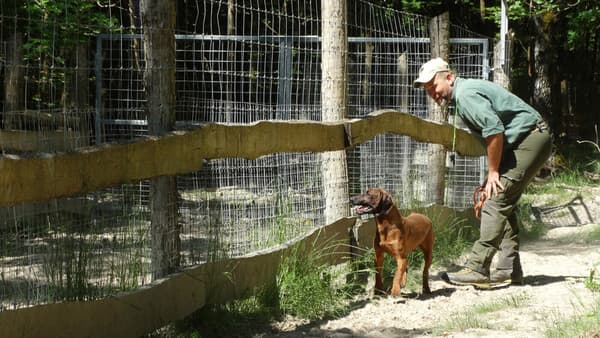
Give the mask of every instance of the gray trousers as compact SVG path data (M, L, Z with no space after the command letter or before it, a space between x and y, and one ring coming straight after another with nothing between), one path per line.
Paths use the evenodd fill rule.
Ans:
M492 259L499 249L497 268L511 270L516 274L522 274L519 253L519 224L515 208L528 183L532 180L551 154L551 139L548 130L540 131L534 130L521 141L516 148L503 152L500 168L500 180L504 186L504 190L486 200L481 211L480 237L474 244L466 266L471 269L488 275Z

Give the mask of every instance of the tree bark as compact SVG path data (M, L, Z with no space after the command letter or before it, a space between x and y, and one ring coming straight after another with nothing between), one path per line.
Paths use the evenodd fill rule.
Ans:
M7 51L5 67L5 72L4 85L5 91L3 120L5 129L11 129L18 128L18 112L22 111L25 107L24 100L24 80L23 53L23 43L22 32L14 31L7 41Z
M346 67L347 59L347 40L346 19L347 13L346 0L321 1L322 23L322 82L321 86L322 120L326 122L339 121L347 116L347 71ZM325 204L325 218L326 224L330 224L339 219L349 215L347 171L346 155L344 151L333 151L322 154L322 169Z
M176 10L174 1L152 0L141 0L140 5L140 11L143 24L143 46L145 61L144 83L147 103L146 110L148 121L148 131L150 135L162 135L174 129L175 123L175 26ZM180 232L178 220L178 198L176 176L157 177L150 180L150 197L152 240L152 258L153 278L157 279L176 271L180 264L180 252L181 244L179 236Z
M435 144L429 144L430 158L430 170L431 168L429 188L432 193L433 202L440 205L444 205L446 164L446 151L443 146ZM450 52L449 36L450 34L450 21L449 12L445 12L434 18L430 22L429 30L431 42L431 54L432 58L439 57L448 61ZM429 116L431 120L443 123L447 122L447 117L432 99L428 98Z
M70 60L68 60L69 64L68 70L65 74L65 79L64 92L62 100L63 109L68 110L73 109L78 110L83 108L89 106L89 78L88 73L90 69L88 55L88 46L83 44L78 44L69 54Z
M550 123L553 133L558 134L562 133L561 116L561 80L558 66L560 49L564 35L559 32L562 20L557 13L549 12L539 14L534 17L534 26L536 38L534 44L534 74L533 105Z

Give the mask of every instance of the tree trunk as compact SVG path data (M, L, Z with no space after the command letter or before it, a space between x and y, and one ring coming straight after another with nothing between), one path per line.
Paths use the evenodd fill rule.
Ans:
M347 42L346 19L347 9L345 0L331 0L321 2L322 16L322 82L321 86L322 118L324 122L339 121L347 116L347 74L346 70L347 54ZM322 170L325 205L325 222L329 224L349 214L346 155L344 151L334 151L322 153Z
M430 158L430 180L429 187L433 194L432 199L435 204L444 205L446 162L446 149L441 145L429 144ZM450 46L449 42L450 28L450 21L449 12L445 12L431 20L429 28L431 43L431 54L432 58L440 57L445 60L449 59ZM430 115L429 116L430 120L442 123L448 122L443 110L429 97L428 102Z
M65 81L62 102L63 109L68 110L78 110L89 106L89 86L88 73L90 69L88 55L88 46L83 44L78 44L69 54L70 60L67 61L70 66L67 67L68 70L65 74Z
M8 38L7 45L7 51L5 67L5 76L4 80L5 96L3 120L5 129L13 129L18 127L18 122L17 115L25 108L24 101L24 68L22 64L23 60L23 42L22 33L16 31Z
M534 72L533 105L550 123L554 133L560 133L562 126L560 125L561 117L561 110L560 79L558 69L558 58L561 40L561 34L557 31L560 24L560 20L555 13L547 12L534 17L534 26L536 38L534 44L534 64L533 68Z
M506 5L506 0L501 0L501 12L500 35L499 41L495 45L494 54L493 81L505 88L510 89L509 66L511 51L510 37L508 33L508 21Z
M174 129L175 123L175 24L176 10L174 1L152 0L141 0L140 5L140 11L143 24L143 46L145 61L144 81L147 105L146 110L150 135L162 135ZM181 244L179 236L180 231L178 221L178 201L176 177L157 177L150 180L150 195L152 242L152 258L153 278L157 279L176 271L180 264L180 250Z
M485 0L480 0L480 16L482 23L485 19L485 15L486 9Z

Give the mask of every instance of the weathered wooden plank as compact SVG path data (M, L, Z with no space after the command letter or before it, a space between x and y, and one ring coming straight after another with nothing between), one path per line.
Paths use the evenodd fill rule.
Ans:
M335 123L325 123L310 121L261 121L246 125L208 124L189 131L177 131L162 137L148 137L132 143L103 145L66 153L44 154L28 157L9 155L0 158L0 206L10 206L25 202L35 202L89 192L128 182L164 175L174 175L200 170L205 159L236 157L251 159L274 153L319 152L341 150L363 143L380 134L387 133L407 135L418 141L442 144L448 148L452 147L453 129L451 125L441 125L393 110L375 111L365 118ZM462 130L456 130L456 152L469 156L478 156L486 153L482 140Z

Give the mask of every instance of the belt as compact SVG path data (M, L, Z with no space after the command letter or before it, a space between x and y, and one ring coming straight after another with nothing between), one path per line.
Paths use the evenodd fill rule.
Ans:
M546 121L542 120L541 120L536 123L536 124L532 129L530 132L530 133L541 132L548 130L548 125Z

